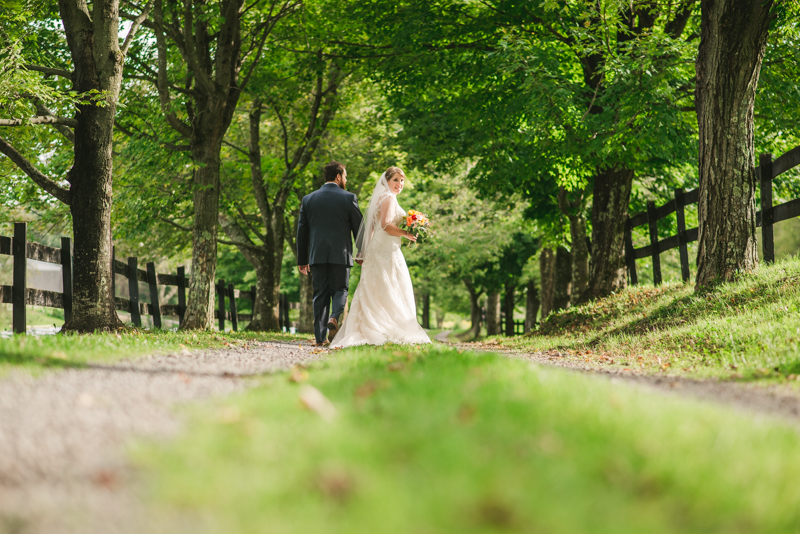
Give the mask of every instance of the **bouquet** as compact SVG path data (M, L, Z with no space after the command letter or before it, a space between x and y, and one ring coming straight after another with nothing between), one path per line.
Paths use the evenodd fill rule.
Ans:
M431 235L431 222L427 215L418 211L413 210L409 210L406 217L402 219L398 225L402 229L408 231L417 237L417 244L423 241Z

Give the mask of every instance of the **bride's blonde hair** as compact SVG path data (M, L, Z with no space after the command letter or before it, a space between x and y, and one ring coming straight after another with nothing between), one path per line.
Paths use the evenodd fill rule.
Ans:
M395 166L391 166L385 170L385 176L387 183L396 175L399 174L405 177L403 170Z

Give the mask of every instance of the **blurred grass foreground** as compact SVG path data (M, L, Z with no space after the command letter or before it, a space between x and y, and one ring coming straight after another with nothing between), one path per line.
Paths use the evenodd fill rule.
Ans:
M747 415L594 377L537 366L525 361L434 346L423 349L402 347L363 348L340 351L306 369L260 378L258 386L239 396L190 409L190 423L182 437L172 442L138 443L131 452L143 471L151 505L159 511L156 532L308 533L440 533L503 532L591 533L632 532L797 532L800 525L800 437L796 428L778 420Z

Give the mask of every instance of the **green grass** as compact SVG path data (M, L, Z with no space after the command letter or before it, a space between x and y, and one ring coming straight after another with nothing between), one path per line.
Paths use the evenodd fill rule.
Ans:
M0 338L0 377L13 369L23 369L35 371L47 368L85 367L89 362L111 362L130 357L189 349L216 348L234 344L246 344L253 341L285 340L290 341L307 340L309 336L276 333L226 332L185 332L181 331L128 329L119 333L100 333L84 335L56 335L44 336L18 335L8 338Z
M533 351L558 351L565 357L581 364L623 368L648 372L687 374L700 377L713 376L740 380L763 379L774 381L795 380L800 373L800 260L795 257L741 276L734 282L720 285L711 290L695 293L692 284L671 283L656 287L644 285L628 289L607 298L551 315L534 335L514 338L494 338L489 341L511 349Z
M146 488L157 519L153 532L402 534L510 532L585 533L678 533L797 532L800 527L800 433L779 421L740 415L731 411L617 385L600 378L541 367L491 354L462 353L439 345L421 350L402 347L342 350L308 369L308 382L330 399L338 414L329 422L300 404L304 384L291 382L287 373L265 377L259 386L239 396L190 409L190 422L183 436L169 443L138 443L131 453L143 471Z

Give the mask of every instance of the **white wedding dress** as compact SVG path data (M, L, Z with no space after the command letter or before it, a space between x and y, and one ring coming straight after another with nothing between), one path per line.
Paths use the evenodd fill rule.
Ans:
M382 345L388 342L403 344L416 344L431 343L430 339L417 320L413 288L408 268L401 250L401 238L387 233L384 229L390 222L396 225L406 214L398 204L394 195L384 196L375 216L382 223L372 228L364 254L360 279L348 315L331 344L331 348L337 348L364 345Z

